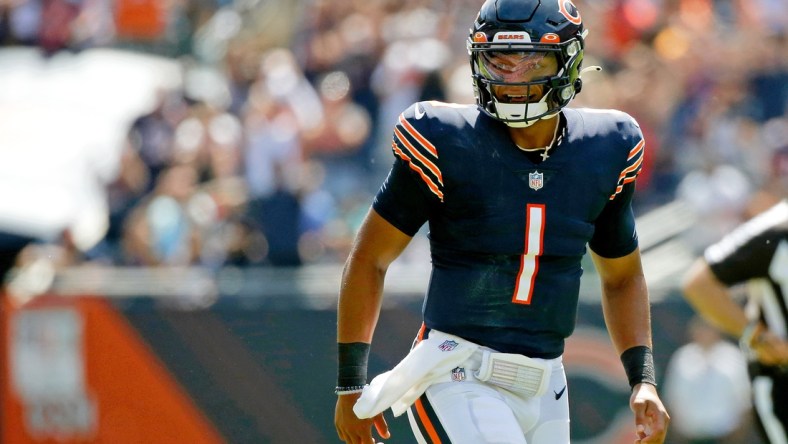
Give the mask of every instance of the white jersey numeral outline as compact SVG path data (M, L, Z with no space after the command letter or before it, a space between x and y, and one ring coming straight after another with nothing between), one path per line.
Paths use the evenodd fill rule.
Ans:
M526 211L525 246L524 254L521 257L521 263L517 278L512 303L530 305L536 276L539 268L539 257L543 252L543 246L546 208L545 204L527 204Z

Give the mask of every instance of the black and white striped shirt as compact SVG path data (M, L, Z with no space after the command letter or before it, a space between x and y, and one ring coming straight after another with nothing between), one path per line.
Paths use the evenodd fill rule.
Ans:
M728 286L746 283L748 292L747 315L751 321L758 320L763 321L770 331L782 338L788 338L788 302L785 298L788 294L788 199L783 201L742 225L705 251L705 258L715 276L724 284Z

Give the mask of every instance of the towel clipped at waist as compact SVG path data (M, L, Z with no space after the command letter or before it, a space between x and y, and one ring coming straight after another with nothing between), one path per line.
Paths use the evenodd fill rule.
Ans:
M394 416L400 416L433 383L464 362L478 349L479 345L440 331L431 330L428 337L415 346L403 360L391 370L375 377L363 391L353 408L356 415L360 418L370 418L391 407Z

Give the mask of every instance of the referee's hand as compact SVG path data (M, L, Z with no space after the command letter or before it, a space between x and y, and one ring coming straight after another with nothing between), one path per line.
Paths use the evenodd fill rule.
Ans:
M788 366L788 341L782 339L766 328L757 333L750 344L750 348L755 352L758 360L761 364L772 366Z

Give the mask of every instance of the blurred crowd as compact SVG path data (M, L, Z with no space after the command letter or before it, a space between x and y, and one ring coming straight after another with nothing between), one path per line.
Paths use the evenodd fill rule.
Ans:
M344 261L354 233L393 160L389 150L392 127L398 114L417 99L474 103L464 39L482 0L113 0L0 0L0 44L37 46L46 54L97 47L111 47L156 54L179 61L185 73L179 87L159 90L154 108L130 123L119 174L109 186L110 224L104 240L86 253L84 258L120 265L201 265L216 268L227 265L286 265ZM622 109L640 122L647 141L647 153L635 203L638 214L679 198L689 201L700 219L699 230L687 239L697 252L734 226L787 194L788 175L788 3L784 0L575 0L589 31L584 66L600 65L603 71L586 75L583 91L571 106Z

